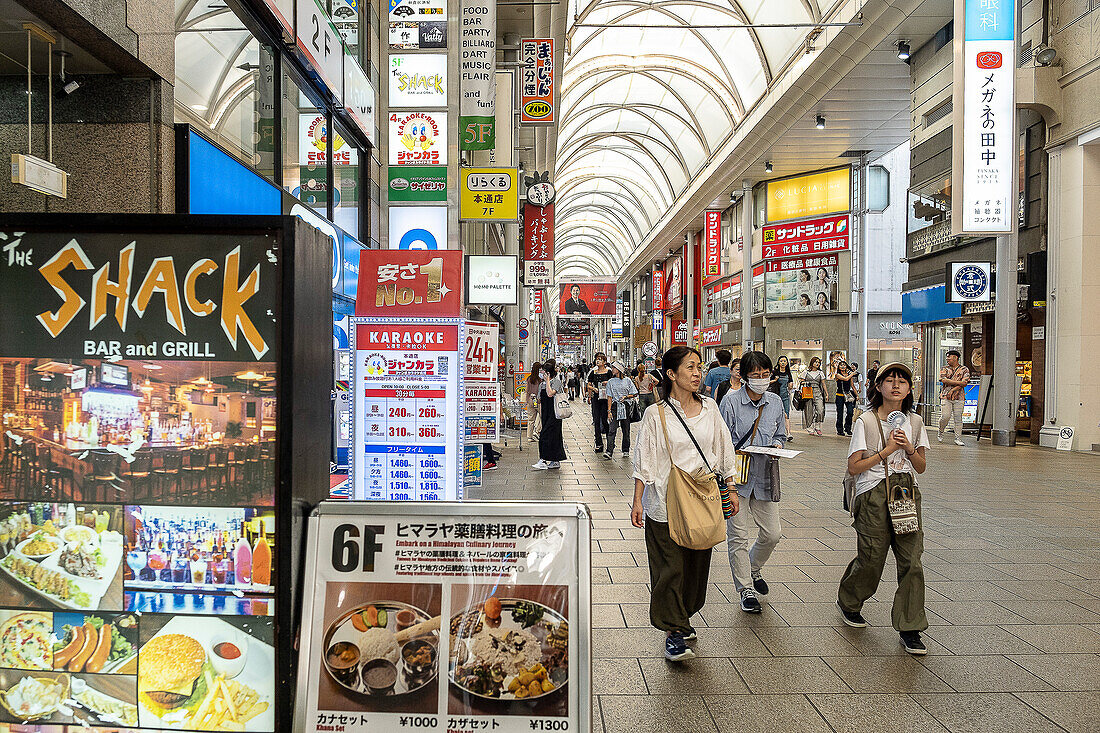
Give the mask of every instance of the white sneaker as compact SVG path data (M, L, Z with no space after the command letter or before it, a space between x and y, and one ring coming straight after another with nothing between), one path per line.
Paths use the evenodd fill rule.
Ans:
M943 443L943 439L942 435L937 435L937 442L939 443Z
M541 459L538 463L532 465L532 468L539 470L545 470L549 468L551 464Z
M548 469L560 469L561 466L560 462L556 461L551 461L547 466Z
M958 446L963 446L967 445L962 441L957 439L953 442Z

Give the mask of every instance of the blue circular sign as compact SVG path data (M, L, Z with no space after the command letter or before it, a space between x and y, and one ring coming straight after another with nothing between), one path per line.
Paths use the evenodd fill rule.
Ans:
M973 264L960 267L955 273L953 286L959 297L968 300L982 299L989 291L989 277L983 268Z
M426 229L412 229L407 232L401 237L398 248L402 250L413 250L417 249L430 250L434 250L438 249L438 244L434 235Z
M519 337L521 340L525 340L529 338L529 331L526 329L519 329Z

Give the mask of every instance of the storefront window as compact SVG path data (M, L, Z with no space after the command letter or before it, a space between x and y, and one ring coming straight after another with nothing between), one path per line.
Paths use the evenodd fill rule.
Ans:
M273 49L258 41L232 9L223 5L198 4L177 0L177 16L175 50L175 121L192 124L215 142L262 174L273 179L275 167L275 66Z
M335 224L354 236L360 239L360 203L363 198L363 193L360 188L362 180L360 151L348 141L349 137L337 126L334 140L333 167L335 195L334 199L333 220Z
M822 339L811 339L809 340L781 340L777 342L778 354L787 356L792 370L799 378L808 367L810 360L815 356L824 360L824 348Z
M309 99L294 77L283 72L281 109L283 142L283 188L305 204L327 218L327 174L328 124L325 112Z
M909 201L908 212L908 233L913 233L949 220L951 207L951 181L949 176L941 179L937 179L921 186L910 189L908 196Z

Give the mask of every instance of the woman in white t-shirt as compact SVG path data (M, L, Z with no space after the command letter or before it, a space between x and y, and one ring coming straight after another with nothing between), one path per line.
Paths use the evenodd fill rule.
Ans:
M868 626L860 612L863 605L877 590L889 551L893 551L898 569L898 589L893 598L892 621L907 652L920 656L928 652L919 635L928 627L924 605L925 585L921 556L923 549L923 524L921 519L921 499L915 478L926 470L926 453L929 443L922 419L913 410L912 373L908 366L895 362L882 367L876 376L876 389L871 398L871 409L855 422L848 452L848 473L856 477L855 494L850 507L857 536L857 557L849 564L840 584L837 604L847 625L859 628ZM914 532L899 535L894 532L887 503L887 467L890 488L904 487L911 490L921 528Z

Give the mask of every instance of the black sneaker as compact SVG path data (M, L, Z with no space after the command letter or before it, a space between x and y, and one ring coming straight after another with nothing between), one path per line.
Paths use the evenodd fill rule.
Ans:
M756 592L760 595L767 595L769 591L769 585L762 577L760 573L753 573L751 577L752 577L753 586Z
M612 453L609 451L602 453L602 457L607 460L611 460L612 458Z
M841 607L839 601L837 601L837 606L841 613L844 621L849 626L855 628L864 628L868 626L868 624L864 617L858 612L851 612L847 611Z
M927 648L921 639L919 631L902 631L900 635L902 643L905 649L909 654L918 656L927 654Z
M687 647L683 635L679 632L672 632L666 639L664 655L667 660L674 661L681 661L695 658L696 655L694 651Z
M630 454L631 453L627 450L623 450L622 453L623 456L629 456Z
M595 452L598 453L603 453L604 449L602 445L598 444L595 447Z
M741 599L740 604L741 610L747 613L758 614L762 613L762 608L755 591L747 588L741 591Z

